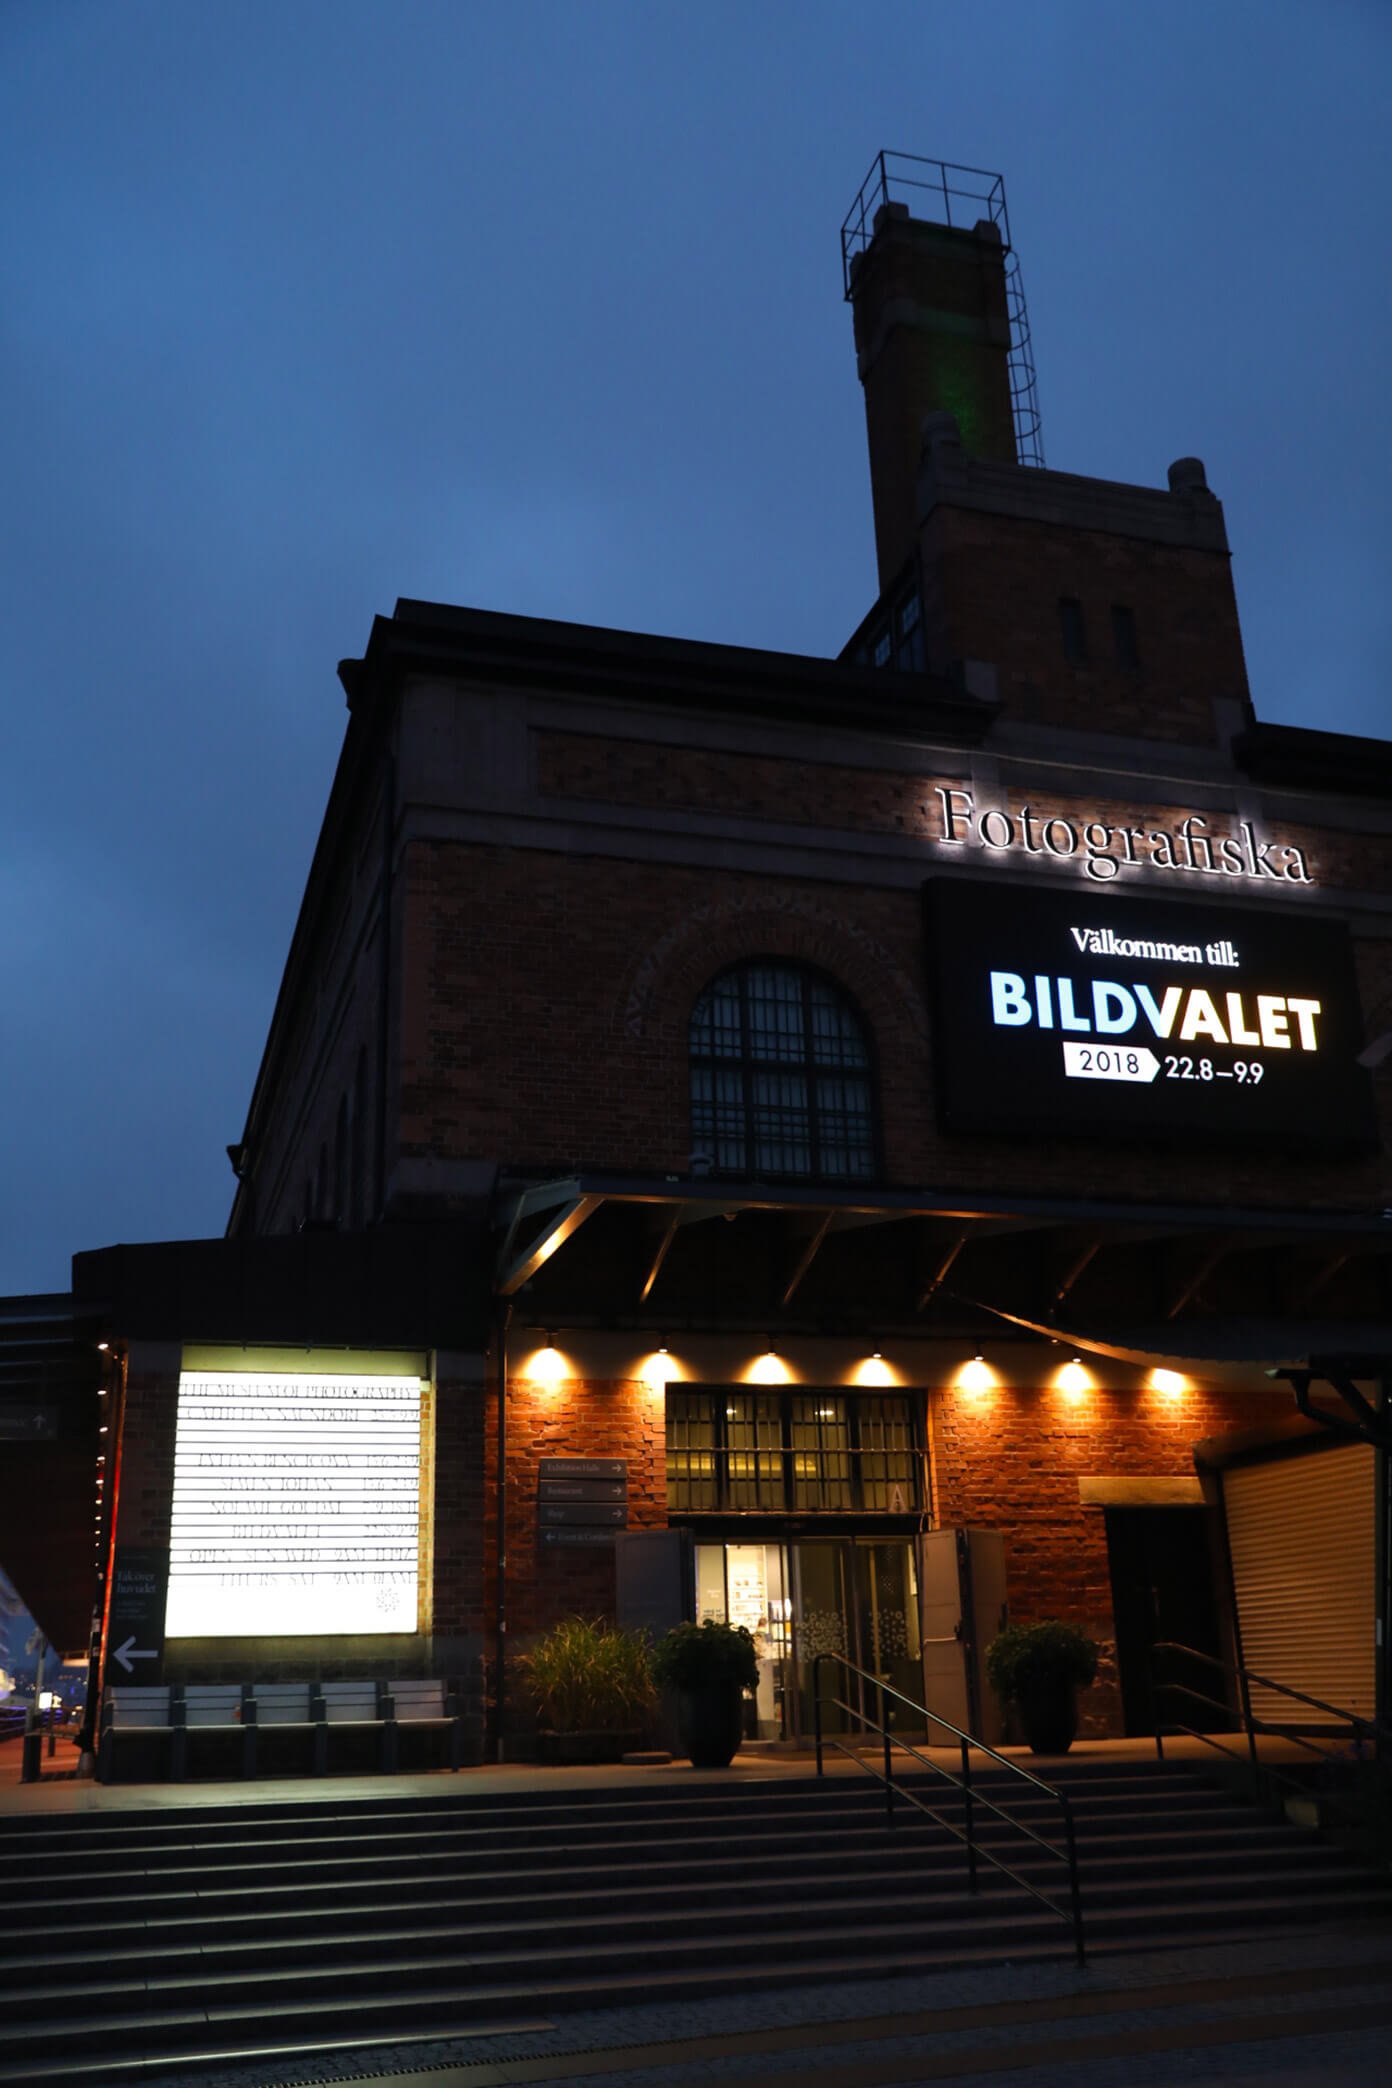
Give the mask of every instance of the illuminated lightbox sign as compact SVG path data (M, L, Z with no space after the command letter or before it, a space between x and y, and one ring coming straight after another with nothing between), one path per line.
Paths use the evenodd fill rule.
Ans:
M1236 1145L1346 1153L1375 1145L1371 1086L1355 1059L1364 1041L1350 942L1344 926L1240 909L1211 909L1149 900L1058 894L935 879L927 888L930 961L935 990L934 1048L939 1112L944 1128L1089 1137L1186 1138Z
M416 1631L418 1620L418 1536L421 1385L417 1376L330 1376L186 1370L180 1377L166 1626L168 1637L285 1636Z

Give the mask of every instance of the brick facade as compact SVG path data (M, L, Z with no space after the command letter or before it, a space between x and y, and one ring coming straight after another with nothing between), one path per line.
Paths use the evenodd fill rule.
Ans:
M1229 561L1222 553L1158 544L1122 534L944 507L937 507L924 525L925 618L940 631L945 657L992 660L1001 694L1015 715L1042 725L1211 746L1218 736L1212 699L1247 700L1247 680ZM1064 657L1058 604L1066 596L1080 603L1088 658L1075 666ZM1113 605L1127 608L1134 619L1138 664L1128 669L1116 661L1111 620Z
M1383 1157L1330 1161L1166 1148L1121 1160L1112 1147L948 1137L935 1124L920 897L914 890L878 890L649 864L638 878L627 865L596 858L418 843L408 862L401 1152L473 1160L504 1151L519 1168L684 1172L691 1146L687 1033L691 1007L712 976L743 957L777 957L822 968L854 996L870 1030L878 1081L886 1178L892 1185L934 1182L1163 1201L1366 1209L1392 1184ZM1379 982L1387 975L1383 946L1373 945Z
M949 1385L933 1392L929 1400L939 1520L942 1524L1004 1531L1012 1618L1026 1623L1057 1616L1080 1624L1100 1645L1099 1683L1079 1701L1083 1730L1100 1733L1121 1731L1114 1612L1103 1510L1080 1501L1081 1477L1193 1477L1193 1442L1233 1430L1261 1428L1273 1418L1271 1390L1217 1392L1189 1389L1177 1398L1144 1389L1092 1389L1075 1400L1053 1388L973 1392Z
M923 883L937 872L1093 896L1108 891L1348 919L1368 1035L1392 1028L1392 823L1385 752L1254 722L1221 509L1195 459L1171 466L1167 491L1020 468L1010 441L945 412L932 356L903 348L870 266L857 275L856 334L873 367L872 441L884 593L838 662L635 636L408 601L375 625L365 659L342 664L349 725L236 1165L233 1237L453 1220L476 1229L474 1280L536 1329L558 1299L569 1311L567 1377L548 1386L517 1366L507 1386L506 1604L512 1649L568 1612L611 1613L615 1566L606 1547L541 1543L536 1476L542 1456L624 1457L632 1528L666 1522L664 1400L603 1347L635 1327L652 1344L674 1299L694 1341L801 1331L797 1384L855 1386L848 1341L881 1325L912 1348L899 1378L925 1406L938 1523L1004 1530L1015 1614L1074 1616L1103 1642L1107 1660L1089 1722L1116 1729L1115 1629L1103 1512L1082 1504L1079 1477L1184 1478L1198 1438L1267 1421L1285 1398L1261 1377L1197 1371L1180 1399L1151 1394L1142 1368L1104 1368L1076 1406L1050 1387L1049 1315L1068 1301L1168 1328L1176 1316L1278 1315L1293 1298L1352 1320L1386 1313L1368 1215L1392 1207L1392 1059L1375 1075L1381 1146L1352 1158L1188 1144L946 1134L937 1121ZM726 1183L728 1210L696 1209L712 1162L693 1136L689 1050L692 1007L719 972L757 958L813 970L848 996L867 1035L878 1124L875 1178L839 1233L807 1213L848 1182ZM497 1353L438 1358L422 1480L423 1641L412 1651L447 1670L497 1648ZM131 1360L121 1481L122 1540L158 1543L168 1517L175 1379ZM977 1240L1002 1240L996 1273L1018 1315L1007 1386L984 1398L957 1390L955 1373L1001 1300L943 1288L958 1226L979 1220ZM578 1231L547 1268L502 1270L530 1186L578 1174L647 1186ZM1214 837L1243 830L1291 857L1285 883L1235 864L1168 863L1152 837L1196 819ZM1105 838L1042 850L944 830L944 789L1004 823L1064 821ZM698 1232L708 1214L742 1225L687 1261L686 1289L656 1282L665 1199ZM932 273L959 242L912 234L925 326L937 326ZM1006 338L983 309L977 348L1003 402ZM1349 1249L1294 1235L1330 1213L1350 1232ZM1221 1237L1230 1209L1245 1210L1269 1246ZM423 1351L443 1338L424 1322L401 1337Z

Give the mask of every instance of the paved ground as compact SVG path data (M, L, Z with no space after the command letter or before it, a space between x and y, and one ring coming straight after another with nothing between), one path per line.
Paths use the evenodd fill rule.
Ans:
M1014 2088L1164 2088L1188 2082L1267 2088L1355 2088L1386 2081L1392 2013L1392 1936L1320 1930L1240 1945L1115 1958L1090 1967L1020 1966L769 1992L732 2001L665 2002L557 2018L549 2027L451 2040L436 2037L313 2060L261 2060L155 2075L169 2088L302 2088L302 2083L411 2081L413 2088L503 2088L503 2084L584 2082L587 2088L693 2088L696 2083L727 2083L736 2088L909 2088L918 2083L1000 2081Z
M372 1775L105 1785L75 1776L77 1753L69 1738L59 1737L53 1761L45 1755L41 1782L20 1784L20 1742L0 1742L0 1815L11 1812L70 1812L286 1802L334 1804L395 1796L436 1795L453 1791L464 1797L521 1790L648 1787L655 1783L681 1785L716 1775L735 1781L811 1774L815 1766L810 1752L772 1748L742 1752L726 1772L695 1772L687 1762L640 1766L549 1767L526 1763L491 1764L458 1772L435 1771L384 1778ZM1092 1760L1154 1762L1154 1742L1144 1739L1075 1741L1066 1759L1074 1765ZM1165 1742L1167 1759L1216 1762L1219 1758L1200 1742L1182 1738ZM1047 1780L1051 1762L1019 1747L1000 1751ZM1269 1759L1299 1759L1295 1744L1262 1736L1261 1751ZM829 1750L828 1773L861 1775L865 1772ZM931 1758L956 1771L959 1758L954 1750L927 1750ZM910 1759L900 1756L901 1766L913 1768Z

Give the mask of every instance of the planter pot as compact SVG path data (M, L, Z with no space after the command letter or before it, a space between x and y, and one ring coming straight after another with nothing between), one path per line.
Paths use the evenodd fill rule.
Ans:
M538 1734L538 1760L543 1764L566 1765L618 1762L625 1753L634 1751L642 1745L642 1734L638 1731L586 1731L562 1733L542 1729Z
M1051 1688L1020 1695L1016 1701L1024 1738L1032 1753L1039 1755L1065 1754L1068 1750L1077 1732L1076 1691L1072 1683L1065 1681Z
M743 1692L737 1683L706 1688L698 1692L677 1692L677 1724L681 1750L696 1768L718 1768L728 1766L737 1752L743 1735L744 1715Z

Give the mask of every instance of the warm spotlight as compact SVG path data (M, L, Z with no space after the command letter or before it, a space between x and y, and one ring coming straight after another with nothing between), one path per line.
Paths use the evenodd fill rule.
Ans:
M998 1382L996 1373L985 1361L980 1353L961 1366L955 1376L954 1383L959 1389L973 1393L983 1393L992 1389Z
M554 1333L548 1331L545 1346L535 1351L524 1363L521 1374L530 1382L547 1389L554 1389L566 1379L574 1374L567 1358L556 1348Z

